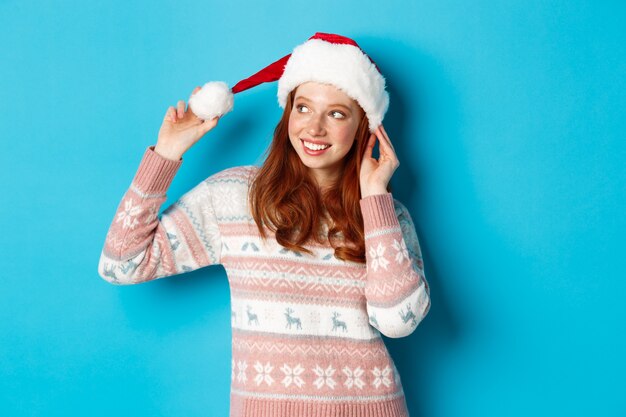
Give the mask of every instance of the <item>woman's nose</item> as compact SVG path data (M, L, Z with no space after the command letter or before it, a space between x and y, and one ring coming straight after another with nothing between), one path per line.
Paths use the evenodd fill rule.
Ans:
M316 135L316 136L324 134L325 130L325 128L322 116L315 116L317 117L312 117L309 123L308 129L308 133L312 135Z

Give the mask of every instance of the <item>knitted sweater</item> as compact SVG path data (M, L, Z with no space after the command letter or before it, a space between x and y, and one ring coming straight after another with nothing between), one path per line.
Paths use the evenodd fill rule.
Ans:
M119 285L137 284L218 264L225 268L230 288L232 343L230 417L408 417L408 412L399 373L381 337L399 338L411 334L430 309L429 287L425 278L420 248L413 223L407 209L389 193L365 197L359 201L364 222L366 265L334 258L332 246L314 242L306 245L313 255L285 249L272 239L261 238L247 205L248 185L258 167L251 165L228 168L208 177L159 214L169 186L182 162L165 158L148 146L130 187L123 197L107 234L98 267L99 275L108 282Z

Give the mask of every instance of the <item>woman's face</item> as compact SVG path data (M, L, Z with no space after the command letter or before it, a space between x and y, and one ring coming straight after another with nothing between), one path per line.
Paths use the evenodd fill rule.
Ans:
M343 92L332 85L313 82L307 82L297 86L289 120L288 130L291 143L305 166L311 170L319 185L324 186L336 179L339 174L344 156L349 152L355 139L355 135L363 112L358 103ZM321 143L326 149L319 150ZM306 148L307 144L315 149Z

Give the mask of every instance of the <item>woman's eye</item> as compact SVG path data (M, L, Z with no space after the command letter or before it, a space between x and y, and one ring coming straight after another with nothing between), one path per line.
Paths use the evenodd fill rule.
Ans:
M338 111L332 111L330 114L334 117L332 118L341 119L347 117L342 112ZM301 109L306 109L306 112L309 112L308 106L300 104L298 105L296 105L296 110L297 108L298 112L305 112ZM335 116L338 115L340 116Z

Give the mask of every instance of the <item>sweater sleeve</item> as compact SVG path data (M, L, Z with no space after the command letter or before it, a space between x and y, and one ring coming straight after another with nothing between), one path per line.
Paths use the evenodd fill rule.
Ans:
M166 193L175 175L182 163L182 159L175 161L164 157L155 152L153 144L147 148L132 182L121 201L108 231L99 261L98 272L102 278L112 284L121 285L135 284L191 271L209 265L220 263L221 237L213 204L210 186L204 180L159 214L159 210L166 199Z
M366 304L370 324L387 337L398 338L410 335L430 310L430 300L429 287L424 274L423 261L420 247L414 224L406 207L392 197L391 193L367 196L360 201L364 224L367 278L365 290Z

